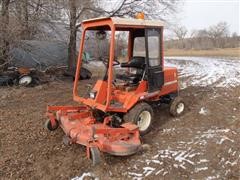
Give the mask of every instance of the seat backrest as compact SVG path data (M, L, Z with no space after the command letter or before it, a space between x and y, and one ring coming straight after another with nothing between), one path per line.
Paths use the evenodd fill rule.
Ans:
M121 67L130 67L134 68L143 69L145 68L145 57L138 56L134 56L136 57L133 57L130 61L125 63L121 63Z

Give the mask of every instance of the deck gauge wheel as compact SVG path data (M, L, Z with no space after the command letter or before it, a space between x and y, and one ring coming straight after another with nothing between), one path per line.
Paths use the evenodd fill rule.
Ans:
M50 131L52 131L56 130L59 126L59 125L58 121L55 121L55 125L53 127L49 118L48 120L46 120L44 127Z
M101 162L101 155L99 149L96 147L90 147L90 158L92 161L92 165L95 166L100 164Z

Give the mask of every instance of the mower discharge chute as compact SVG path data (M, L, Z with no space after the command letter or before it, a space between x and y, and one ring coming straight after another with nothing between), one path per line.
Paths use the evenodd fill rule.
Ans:
M141 147L140 135L144 135L151 130L153 119L153 105L164 103L170 104L170 113L174 116L180 116L184 111L184 102L178 96L178 84L177 69L172 67L164 67L163 54L163 25L162 21L138 19L126 19L125 18L104 18L92 19L82 22L82 34L73 91L73 100L83 105L75 107L71 106L48 106L47 113L49 119L46 123L47 130L55 130L59 125L65 133L64 142L68 144L75 143L86 146L87 152L87 156L92 159L94 164L100 162L100 151L119 156L131 155L139 151ZM96 37L100 39L106 38L106 31L110 32L110 44L109 59L102 61L106 66L106 71L104 77L98 80L87 97L81 97L78 93L78 82L82 61L82 57L86 33L88 30L96 31ZM124 31L128 33L128 50L126 62L120 63L115 57L115 34L119 31ZM126 69L126 73L118 74L114 74L113 71L116 65L122 69Z

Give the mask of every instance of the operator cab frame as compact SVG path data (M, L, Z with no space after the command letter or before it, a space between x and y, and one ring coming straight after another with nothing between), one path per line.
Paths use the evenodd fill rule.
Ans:
M128 63L121 63L121 67L133 67L142 70L142 79L138 80L146 80L148 83L148 92L153 92L160 89L164 83L163 64L163 27L147 27L139 29L137 28L131 29L129 31L129 42ZM137 46L144 46L140 48L140 55L136 50L140 47L135 47Z
M103 111L127 112L138 101L143 98L152 98L154 95L156 99L160 96L168 93L172 91L177 91L178 85L176 84L169 89L165 89L163 88L165 76L163 66L164 65L163 58L163 25L162 21L154 20L142 20L118 18L99 18L95 19L89 20L82 22L82 34L79 54L73 92L73 99L78 102L94 107ZM96 94L93 98L86 98L78 96L78 78L82 62L82 55L84 46L86 30L107 31L111 32L110 38L109 57L105 78L102 80L98 80L93 89ZM129 31L128 46L128 53L127 62L130 63L134 58L134 42L136 38L141 37L144 39L145 47L145 56L140 56L143 61L145 57L144 74L137 84L137 87L133 91L127 92L119 89L113 84L114 80L113 73L114 65L120 63L115 60L115 37L116 31ZM157 47L148 45L151 40L154 36L156 41L157 38L158 43ZM176 69L171 69L172 73L176 79ZM155 50L155 56L152 56L151 50ZM124 63L120 66L124 67Z

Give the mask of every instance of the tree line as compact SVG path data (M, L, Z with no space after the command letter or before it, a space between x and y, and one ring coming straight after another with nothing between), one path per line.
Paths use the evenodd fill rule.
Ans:
M186 27L182 26L177 26L171 29L173 38L171 38L165 42L165 48L170 49L204 49L225 48L231 48L240 47L240 36L235 32L231 34L229 32L229 25L225 22L220 22L215 25L213 25L205 29L195 30L189 32Z

